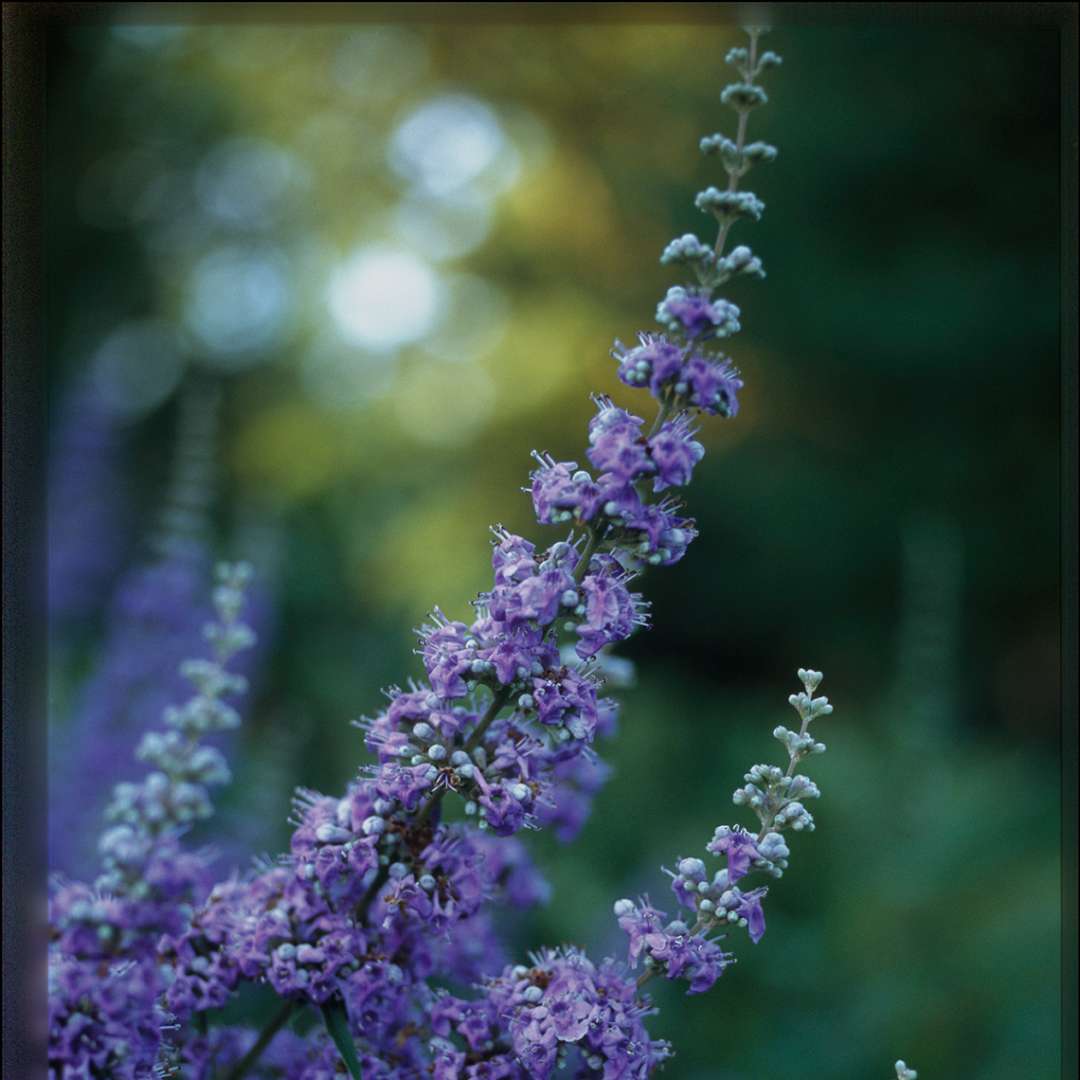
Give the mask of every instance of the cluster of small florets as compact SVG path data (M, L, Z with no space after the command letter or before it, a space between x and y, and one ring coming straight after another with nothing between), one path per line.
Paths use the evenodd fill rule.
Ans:
M734 416L742 381L725 357L709 351L711 343L739 330L738 308L711 295L715 281L741 273L760 274L760 262L744 247L724 256L685 238L665 260L692 263L707 274L694 286L671 289L657 312L667 336L641 336L639 348L620 354L620 374L628 385L649 387L662 409L653 426L601 396L589 432L588 460L595 472L539 454L529 490L539 523L566 527L570 535L543 549L505 529L495 529L492 588L477 599L472 622L452 620L438 610L418 634L426 680L391 690L385 710L360 724L376 760L340 799L303 791L298 797L290 857L229 893L229 948L242 978L268 982L285 999L320 1005L341 1055L404 1067L426 1060L435 1077L547 1075L569 1056L607 1076L644 1076L667 1055L667 1046L650 1041L641 1024L651 1007L622 968L611 963L597 967L578 952L546 953L483 983L483 995L470 1002L444 995L433 1009L424 1005L431 974L460 978L469 959L445 943L488 936L487 908L495 895L532 901L543 892L522 856L507 864L484 845L503 844L522 827L552 826L566 836L577 830L604 772L592 746L613 725L614 707L600 695L604 651L647 623L647 606L631 586L640 570L681 560L697 531L667 492L688 484L704 452L691 414ZM707 989L731 959L713 940L646 907L622 912L635 943L631 959L688 981L694 993ZM740 894L730 865L714 894L694 878L694 911L712 914L709 926L740 921L758 935L761 890ZM451 825L441 821L446 796L457 798L465 822ZM754 852L762 868L773 863Z
M715 940L711 940L681 919L668 920L664 912L651 906L644 897L637 904L627 899L618 900L613 908L619 925L629 936L629 960L632 968L643 962L647 974L662 973L670 980L684 979L689 983L688 994L702 993L709 990L733 959L731 955L724 952Z
M772 766L756 766L747 774L748 786L735 792L734 801L737 805L749 804L758 814L762 827L756 835L738 826L718 826L706 847L707 853L724 858L726 865L710 874L703 860L696 857L678 858L675 871L668 871L678 903L695 915L692 924L679 918L668 922L667 915L644 899L636 903L621 898L613 908L620 926L629 936L629 959L631 964L645 963L643 981L653 974L689 981L689 993L700 993L710 987L733 960L710 934L719 929L734 926L744 928L755 945L766 932L762 902L768 892L765 886L744 890L737 882L758 871L778 878L787 867L790 851L782 834L785 829L812 828L812 821L798 799L820 794L815 784L794 772L795 766L808 754L824 752L824 745L806 737L810 721L833 711L826 699L811 697L822 678L820 672L798 669L805 691L790 698L803 722L799 733L776 734L789 749L789 770L785 772Z
M544 549L499 527L495 531L492 588L478 597L472 622L450 620L438 610L419 634L425 680L389 690L386 709L359 724L376 759L337 797L302 789L296 796L289 854L211 887L206 854L185 850L182 834L212 811L208 790L228 780L227 763L201 737L236 726L238 714L224 699L245 686L225 665L252 637L238 618L247 571L225 567L213 599L220 618L209 630L215 657L183 668L198 692L185 706L165 712L166 731L147 734L137 752L154 769L142 782L116 788L101 849L105 870L94 888L60 882L52 896L50 967L50 1075L140 1077L283 1076L295 1080L332 1080L347 1072L373 1080L547 1079L561 1066L606 1080L646 1078L670 1056L668 1044L651 1039L643 1022L654 1010L641 987L655 974L686 981L691 995L706 991L732 962L715 931L742 927L755 944L765 932L764 889L739 885L752 872L780 876L791 855L782 833L814 825L802 802L819 792L795 767L825 747L808 735L810 721L831 711L826 699L813 697L821 674L799 670L806 692L792 697L802 727L774 732L790 754L788 769L755 765L734 798L759 814L759 833L721 825L705 849L725 864L710 874L702 858L679 858L670 874L677 902L691 915L672 919L647 901L618 900L614 911L629 940L629 967L612 959L596 965L577 949L544 950L524 965L504 964L493 918L494 908L541 903L549 891L514 832L547 826L567 840L580 828L606 772L593 747L614 729L615 707L601 692L608 650L648 623L647 605L631 587L644 568L679 562L697 531L668 492L688 484L703 455L695 414L735 416L743 380L714 344L738 331L740 311L712 291L734 275L763 276L760 260L745 246L722 254L727 231L738 217L760 218L762 203L736 187L750 165L776 156L773 148L745 142L746 116L768 99L754 79L780 58L756 52L756 30L749 49L731 50L742 80L720 96L740 116L737 137L704 139L702 150L718 153L730 178L727 190L705 189L697 204L718 219L719 237L710 248L689 234L670 243L661 261L693 267L698 283L672 288L657 308L664 335L642 334L635 349L615 348L623 383L650 391L660 405L653 425L601 396L589 429L588 470L539 454L529 490L538 521L570 532ZM205 1013L224 1007L246 983L270 987L283 1003L262 1034L208 1021ZM281 1029L295 1009L321 1011L327 1032L300 1037ZM433 987L431 981L476 988L468 999ZM463 820L443 817L454 797ZM898 1062L900 1080L915 1076Z
M813 817L803 804L805 800L818 798L821 793L813 781L794 770L806 757L825 752L826 746L809 734L809 726L814 719L831 714L833 708L826 697L813 698L813 693L821 681L821 673L800 668L799 675L805 686L804 692L791 695L789 702L800 716L801 728L794 733L783 726L776 727L772 735L787 748L789 759L788 768L784 770L772 765L756 764L744 777L745 785L736 790L733 796L734 804L749 806L758 816L764 828L774 831L789 828L799 831L815 829Z
M109 810L110 825L99 843L103 869L94 886L57 880L50 896L50 1015L49 1054L51 1075L61 1077L91 1075L146 1077L162 1049L167 1016L161 1009L161 996L169 980L175 981L184 961L190 961L189 995L193 1009L205 994L194 978L203 968L195 954L176 952L180 967L160 963L156 953L160 939L191 945L200 930L191 920L193 905L202 900L211 883L210 853L186 850L182 840L187 826L210 813L208 786L225 781L228 772L218 754L199 743L202 734L231 728L237 713L221 699L243 689L243 683L225 669L232 656L252 643L252 634L238 617L250 571L246 566L222 566L214 596L217 620L206 627L206 636L213 646L213 658L186 666L185 673L197 692L184 707L167 711L165 721L172 730L145 737L139 755L158 767L140 783L117 785Z
M647 387L655 398L668 405L671 410L684 409L730 418L735 416L739 410L738 393L745 383L727 358L715 353L709 354L678 344L662 335L640 333L638 346L628 348L617 341L612 355L619 361L618 376L626 385L637 388Z
M662 264L688 266L698 280L692 284L673 286L657 307L656 319L664 329L665 335L641 335L639 346L629 349L617 342L613 353L619 364L619 378L631 387L647 387L661 403L665 415L689 409L730 417L736 415L742 380L728 358L710 349L712 343L740 331L740 309L728 300L713 297L714 289L738 275L765 277L761 261L747 246L740 245L724 256L723 248L729 230L740 219L759 221L766 207L754 193L738 190L738 182L754 165L773 161L778 153L772 145L744 140L748 113L768 101L766 93L754 80L781 59L770 51L756 57L756 36L753 47L732 49L726 59L739 70L741 81L725 88L720 99L740 117L735 139L719 133L702 138L700 148L704 154L719 156L729 179L726 187L708 186L695 197L696 207L716 220L720 231L715 244L706 244L693 234L685 234L669 242L661 256Z
M151 1075L161 1043L163 1023L168 1019L157 1004L160 989L156 965L149 961L122 961L91 964L82 959L70 956L50 947L48 973L49 1024L48 1057L49 1077L109 1076L122 1080L135 1080Z
M168 838L213 812L208 788L228 781L229 771L219 751L200 742L203 736L235 728L240 722L238 711L224 700L225 695L243 693L247 680L229 673L225 666L233 656L255 643L252 632L238 617L251 571L247 565L220 567L214 601L219 620L206 626L206 636L214 651L213 658L188 661L181 670L197 691L182 707L166 709L163 719L171 731L147 733L137 751L137 756L157 767L140 782L117 784L105 818L114 824L102 837L99 848L104 868L99 887L115 892L124 892L152 879L155 870L147 865L159 852L159 840Z
M685 234L670 242L662 253L660 261L665 265L683 264L692 268L697 276L699 285L715 288L738 275L764 278L765 274L760 258L754 255L749 247L740 244L725 256L718 256L713 248L704 244L694 234Z
M201 629L212 614L204 596L206 571L201 550L177 546L149 565L137 567L122 576L109 606L104 649L97 668L80 693L63 735L65 751L51 774L49 830L50 867L68 874L86 875L95 872L94 848L105 798L129 772L132 743L189 689L179 670L180 663L202 646Z
M432 1048L437 1055L436 1075L451 1077L549 1077L557 1069L575 1063L582 1075L598 1074L607 1077L645 1077L671 1055L668 1044L650 1039L642 1020L654 1010L641 1002L635 984L622 967L610 961L596 966L579 949L546 950L531 958L531 964L508 967L499 977L487 980L481 998L467 1001L450 995L441 996L432 1010L432 1027L438 1037ZM465 1049L459 1049L448 1037L455 1032L464 1039Z
M636 484L625 480L617 472L605 472L594 481L589 471L578 469L575 462L558 462L544 455L536 455L540 467L533 472L532 497L540 523L591 527L594 531L605 534L609 546L620 554L619 564L630 570L645 565L673 565L683 557L689 544L697 535L693 520L682 516L679 502L667 499L655 504L644 497ZM595 572L613 567L612 563L597 562L595 557L589 568ZM611 640L618 640L618 629L613 629Z
M346 1025L362 1033L375 1075L400 1076L398 1069L417 1068L422 1045L402 1032L422 1032L427 979L436 976L467 984L479 978L499 953L486 907L498 899L512 906L529 906L546 898L548 888L532 867L522 847L512 840L496 842L462 825L425 826L395 815L376 798L371 782L356 783L342 801L304 792L298 796L291 856L279 865L269 865L245 880L234 880L215 889L182 936L163 938L158 957L171 971L166 1001L178 1018L224 1004L243 982L264 983L293 1006L312 1005L331 1015L338 1009Z

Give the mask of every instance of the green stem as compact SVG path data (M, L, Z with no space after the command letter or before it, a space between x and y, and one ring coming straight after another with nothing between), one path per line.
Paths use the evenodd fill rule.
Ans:
M599 531L594 527L590 525L585 545L573 575L574 584L580 585L588 571L591 558L599 544Z
M651 438L656 434L667 419L671 412L671 404L670 400L664 400L660 404L653 424L648 434L647 438Z
M767 824L763 819L761 828L757 837L757 843L761 842L772 827L777 813L794 800L786 799L781 805L776 807L770 815ZM801 759L797 756L791 758L785 774L785 778L790 778L794 775L796 767ZM810 723L813 718L809 712L802 720L799 735L806 736Z
M502 708L507 704L512 692L512 684L500 689L495 695L487 711L465 744L464 748L465 752L470 752L477 747Z
M753 85L757 55L758 32L749 29L750 47L746 72L748 85ZM737 150L740 155L744 148L749 114L748 110L740 111L736 139ZM714 248L715 253L718 259L722 254L728 232L734 221L729 220L720 226ZM727 190L734 193L737 189L741 173L733 170L729 175Z
M254 1065L278 1032L285 1025L293 1010L295 1003L291 1000L286 1000L278 1012L263 1030L252 1047L236 1065L228 1075L225 1080L239 1080L247 1074Z
M348 1069L350 1076L355 1080L362 1080L362 1073L358 1055L349 1027L347 1015L343 1005L338 1001L329 1001L320 1008L326 1027Z
M508 702L512 692L512 686L502 687L495 695L484 715L463 748L466 753L471 752L481 741L489 728L503 708ZM358 906L358 918L363 919L372 900L387 878L388 872L384 866L376 877ZM432 794L419 809L413 822L413 828L422 825L447 793L445 788Z
M502 688L496 693L487 710L463 748L468 753L477 746L498 714L507 703L511 694L511 685ZM365 920L369 907L389 877L389 866L381 866L376 876L357 905L355 918L361 923ZM432 794L419 809L412 824L414 828L424 824L446 793L446 788Z

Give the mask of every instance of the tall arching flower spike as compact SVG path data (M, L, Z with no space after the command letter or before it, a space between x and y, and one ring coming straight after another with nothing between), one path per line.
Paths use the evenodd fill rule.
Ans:
M609 711L592 658L647 623L647 605L635 590L642 571L682 559L697 530L670 492L687 485L704 455L694 417L735 417L743 379L718 345L740 330L741 311L715 289L738 275L763 277L760 260L744 246L725 254L725 235L739 217L761 217L761 201L737 187L752 164L771 158L746 142L747 115L765 101L755 82L767 64L757 58L758 30L750 33L750 48L729 54L743 81L721 96L737 115L737 133L720 155L728 177L726 190L706 189L697 203L718 221L714 245L684 236L664 250L663 263L691 267L694 279L670 289L656 310L662 334L642 333L634 350L615 345L620 377L627 385L646 388L659 403L652 424L600 396L589 432L588 468L538 452L529 489L538 522L567 530L546 548L498 528L494 534L492 588L477 599L472 621L454 620L438 610L418 633L426 681L390 691L388 708L361 723L376 758L341 800L306 793L299 803L290 869L269 869L228 900L243 948L242 974L272 984L289 1003L319 1005L346 1063L371 1055L381 1062L425 1060L443 1076L465 1075L463 1054L482 1052L495 1074L545 1076L572 1052L606 1075L644 1075L668 1056L667 1045L650 1040L642 1023L652 1010L635 977L614 961L597 967L578 950L547 951L487 979L480 1000L436 996L448 1025L434 1025L426 1044L422 1032L427 977L440 970L431 935L463 936L502 883L491 879L477 845L485 834L500 838L559 819L568 776L596 758L593 745ZM632 957L643 956L700 992L713 983L731 957L699 932L645 907L634 915ZM729 861L730 885L716 894L708 922L741 922L755 940L763 928L762 889L742 891L733 882L752 865L776 871L787 849L761 837L768 859L740 832L714 837L714 851ZM362 1003L387 977L376 956L395 956L392 1005L369 1016ZM442 823L448 798L464 811L465 825Z
M515 965L502 955L491 914L499 906L527 906L547 895L516 833L545 826L573 835L604 772L595 744L614 730L614 704L602 694L609 649L648 623L648 606L637 590L647 569L679 562L698 533L672 492L687 485L705 453L696 436L699 420L737 415L743 379L720 347L741 328L741 310L715 290L739 276L764 277L761 261L745 246L725 252L727 234L739 221L760 219L764 204L738 185L754 165L774 159L774 148L746 140L749 115L768 100L757 80L780 59L757 50L761 30L750 30L748 46L728 53L740 79L720 95L738 119L734 135L708 136L701 149L720 158L728 182L701 191L696 203L718 226L714 244L684 235L664 248L662 263L688 268L692 279L669 289L656 310L662 333L642 333L631 350L616 343L619 378L657 400L652 424L598 396L583 468L538 452L529 488L538 522L560 530L546 546L495 528L491 588L478 597L468 621L436 612L419 633L424 678L390 690L385 709L359 723L374 759L339 796L298 791L289 855L201 891L193 887L202 861L179 850L157 878L154 852L208 810L207 786L225 779L224 763L197 742L201 732L233 721L220 695L236 686L220 662L187 667L201 694L194 703L166 715L170 731L145 738L139 754L157 768L142 784L117 789L98 888L56 902L52 1076L63 1078L104 1069L117 1076L176 1075L237 1080L249 1076L394 1078L547 1080L562 1065L601 1080L648 1077L672 1054L646 1027L654 1008L643 987L654 974L685 980L692 995L707 990L733 961L716 931L743 928L755 943L765 931L764 886L744 886L754 873L780 877L790 854L784 834L814 827L804 804L818 789L797 770L804 757L823 751L808 726L832 707L814 695L821 674L800 670L804 691L791 697L801 725L773 732L788 751L788 768L755 764L733 800L755 812L760 827L720 826L705 850L722 863L711 875L701 857L679 858L671 875L676 899L690 914L672 920L648 901L619 900L614 912L630 939L628 962L590 959L580 948L541 949ZM260 1033L233 1026L214 1013L251 983L269 989L281 1003ZM226 627L216 639L236 647L234 581L216 596ZM326 1030L298 1037L282 1029L299 1010L320 1012ZM106 958L97 994L87 996L82 956ZM112 938L121 909L140 922L128 937ZM171 1015L169 1040L161 1040L163 1008Z

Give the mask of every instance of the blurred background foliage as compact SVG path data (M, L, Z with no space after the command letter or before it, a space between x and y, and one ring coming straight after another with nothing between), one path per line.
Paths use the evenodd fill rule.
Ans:
M626 649L640 669L610 755L615 772L577 844L530 841L555 886L552 904L511 931L514 949L564 941L621 951L609 906L621 894L667 895L658 865L699 850L717 822L738 820L729 795L751 762L773 758L798 664L822 667L837 710L822 733L831 750L812 770L823 790L817 833L795 838L792 871L771 891L768 934L707 997L685 1000L661 986L655 1032L676 1043L673 1078L882 1077L901 1054L927 1076L1050 1077L1057 1074L1059 1021L1058 689L1058 66L1054 31L866 23L780 27L768 43L785 57L751 133L780 146L778 163L752 177L769 208L762 224L736 235L763 256L769 280L732 288L745 328L731 349L748 382L739 418L703 428L709 454L689 494L702 534L680 566L648 579L656 628ZM522 486L534 447L581 459L592 390L631 404L607 351L645 327L671 278L656 259L670 236L707 228L691 197L719 176L695 142L729 121L718 101L732 26L507 20L366 23L363 9L339 8L341 20L162 24L130 19L56 26L49 41L46 181L50 419L55 434L81 392L104 404L112 453L102 476L63 487L65 455L88 466L80 439L53 437L49 544L99 558L81 605L52 604L51 735L53 758L81 760L69 713L102 653L111 591L168 521L167 482L184 394L213 385L222 402L202 448L217 464L199 511L215 552L254 560L274 612L229 800L261 851L285 847L288 792L295 783L340 790L365 756L351 719L379 709L380 687L419 673L411 630L435 603L457 617L488 580L488 524L536 533Z

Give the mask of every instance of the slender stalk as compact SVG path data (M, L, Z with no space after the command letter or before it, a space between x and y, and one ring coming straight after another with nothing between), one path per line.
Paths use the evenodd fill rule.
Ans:
M325 1025L339 1052L353 1080L362 1080L362 1072L356 1048L352 1038L345 1008L340 1002L334 1001L324 1004L321 1010Z
M469 752L476 748L499 713L508 702L512 692L512 684L501 688L495 695L484 716L465 744L464 751ZM445 792L439 792L440 797Z
M501 710L508 703L512 690L512 685L502 688L496 693L484 715L463 748L467 753L478 745ZM357 906L357 920L363 920L376 895L388 878L388 867L381 868ZM433 793L418 810L413 822L413 828L422 825L447 793L445 788Z
M749 27L750 46L747 60L746 79L747 85L753 85L757 61L758 31ZM745 146L749 114L749 109L743 109L739 115L736 137L737 152L740 156ZM733 221L729 219L719 226L714 248L717 259L722 255L727 236ZM670 413L670 404L663 400L648 437L652 437L660 428ZM738 188L739 181L745 169L733 168L729 173L727 192L734 193ZM636 989L641 990L658 972L659 968L648 968L636 979ZM716 925L717 919L703 919L700 913L690 934L696 934L702 930ZM793 758L790 762L786 776L792 776L797 761ZM768 826L763 826L757 838L760 843L768 830ZM802 724L801 734L805 735L809 722L809 717Z
M285 1025L293 1011L295 1003L291 1000L286 1000L278 1011L263 1030L252 1047L227 1075L226 1080L239 1080L246 1075L255 1064L281 1028Z
M580 585L587 573L591 559L599 545L600 539L600 533L595 527L590 525L585 545L573 575L574 583Z
M753 85L757 56L758 32L749 30L750 47L747 65L747 85ZM737 130L736 141L737 150L740 154L744 148L749 115L749 110L744 110L740 112ZM717 239L713 248L718 259L722 254L728 232L734 221L728 220L719 227ZM741 172L733 170L729 175L727 191L732 193L737 190Z
M671 413L671 403L668 399L661 402L652 426L646 438L650 438L658 432Z
M777 813L794 800L788 799L771 814L768 824L763 823L756 840L760 843L771 828ZM800 736L805 736L809 728L810 723L813 718L809 713L803 718L800 729ZM800 758L792 756L784 776L790 778L793 774Z

